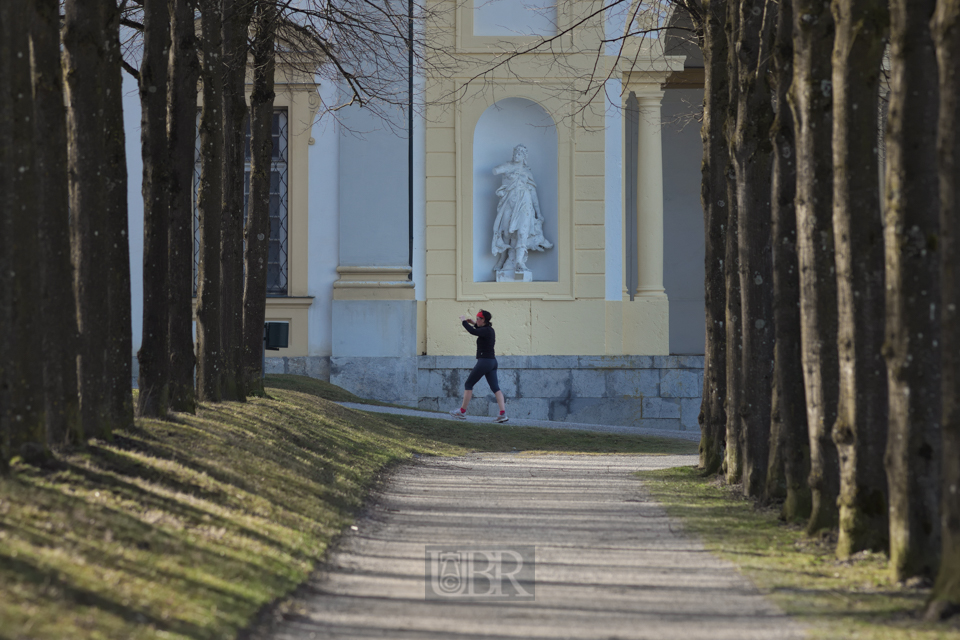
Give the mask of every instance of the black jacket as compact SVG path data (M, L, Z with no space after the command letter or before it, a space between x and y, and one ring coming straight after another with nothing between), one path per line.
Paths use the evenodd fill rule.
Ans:
M464 320L462 323L465 329L473 335L477 336L477 349L476 356L478 359L483 358L495 358L494 348L495 342L495 330L490 326L477 327Z

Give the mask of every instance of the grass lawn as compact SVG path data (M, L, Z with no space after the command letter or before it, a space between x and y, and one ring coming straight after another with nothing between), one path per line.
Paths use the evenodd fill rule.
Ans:
M702 478L694 468L676 468L666 470L637 472L653 496L664 504L669 514L681 520L685 529L700 535L708 549L736 564L745 575L784 610L809 626L809 637L826 639L901 640L960 639L960 620L941 624L927 624L919 620L929 590L900 587L890 583L886 555L863 553L854 560L841 562L834 557L834 540L805 537L800 527L779 522L777 510L756 508L751 500L744 499L737 488L719 485L716 480Z
M305 580L334 537L348 524L382 469L416 455L461 455L471 451L543 451L605 453L696 453L696 443L656 438L490 425L367 413L342 408L330 401L363 401L324 382L290 376L268 376L267 397L201 407L197 415L176 414L172 421L137 420L136 429L116 433L111 442L91 441L85 451L59 457L43 469L15 462L10 478L0 479L0 640L109 638L141 640L155 638L232 638L266 605L288 593Z

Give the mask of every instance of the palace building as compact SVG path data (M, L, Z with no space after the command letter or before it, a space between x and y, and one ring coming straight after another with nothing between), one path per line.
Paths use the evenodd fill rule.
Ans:
M326 379L359 395L431 410L448 410L459 404L463 381L474 362L475 339L464 331L458 318L485 309L492 312L501 384L511 416L695 431L698 427L704 344L704 240L700 188L703 61L679 15L660 16L645 34L603 44L625 33L622 16L592 17L568 34L562 27L578 22L596 3L573 0L435 0L439 18L421 24L425 38L449 52L440 74L430 60L416 69L412 130L405 112L390 123L358 106L323 115L320 104L337 104L339 85L280 66L277 73L267 320L289 322L289 348L267 354L267 372L296 373ZM497 273L503 259L491 251L504 177L492 170L513 160L515 147L522 144L535 190L543 236L551 248L529 251L524 272ZM139 347L142 288L142 212L138 98L135 91L126 94L135 351ZM481 381L469 412L493 415L497 405ZM539 38L557 36L549 47L517 55L490 71L507 51L517 51Z

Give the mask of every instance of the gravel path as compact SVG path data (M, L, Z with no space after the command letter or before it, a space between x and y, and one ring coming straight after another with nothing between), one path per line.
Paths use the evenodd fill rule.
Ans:
M803 638L802 628L769 603L729 564L707 553L698 541L687 536L646 493L634 470L696 464L696 456L627 456L474 454L460 458L424 458L395 470L333 552L327 564L301 589L286 615L273 627L273 640L389 638L435 640L566 638L588 639L779 640ZM425 600L425 545L536 545L535 600L529 602Z
M694 441L699 443L700 437L700 431L663 430L638 427L604 425L527 419L517 419L511 418L507 425L512 426L528 426L609 433L646 435ZM451 419L448 414L434 412L346 402L340 402L341 406L353 409L378 413L386 413L437 419ZM481 416L467 416L466 421L477 423L491 423L493 418Z

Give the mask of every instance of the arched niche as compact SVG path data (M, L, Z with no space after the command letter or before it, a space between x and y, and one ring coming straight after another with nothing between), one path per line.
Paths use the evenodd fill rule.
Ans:
M524 98L505 98L488 107L476 123L473 142L473 282L495 282L494 268L496 259L491 252L491 246L498 199L496 191L501 184L501 177L491 173L496 166L512 159L513 148L522 142L528 149L527 161L537 185L539 202L544 219L544 236L556 246L544 252L531 251L526 263L536 281L556 282L558 277L558 138L556 126L550 114L535 102Z

